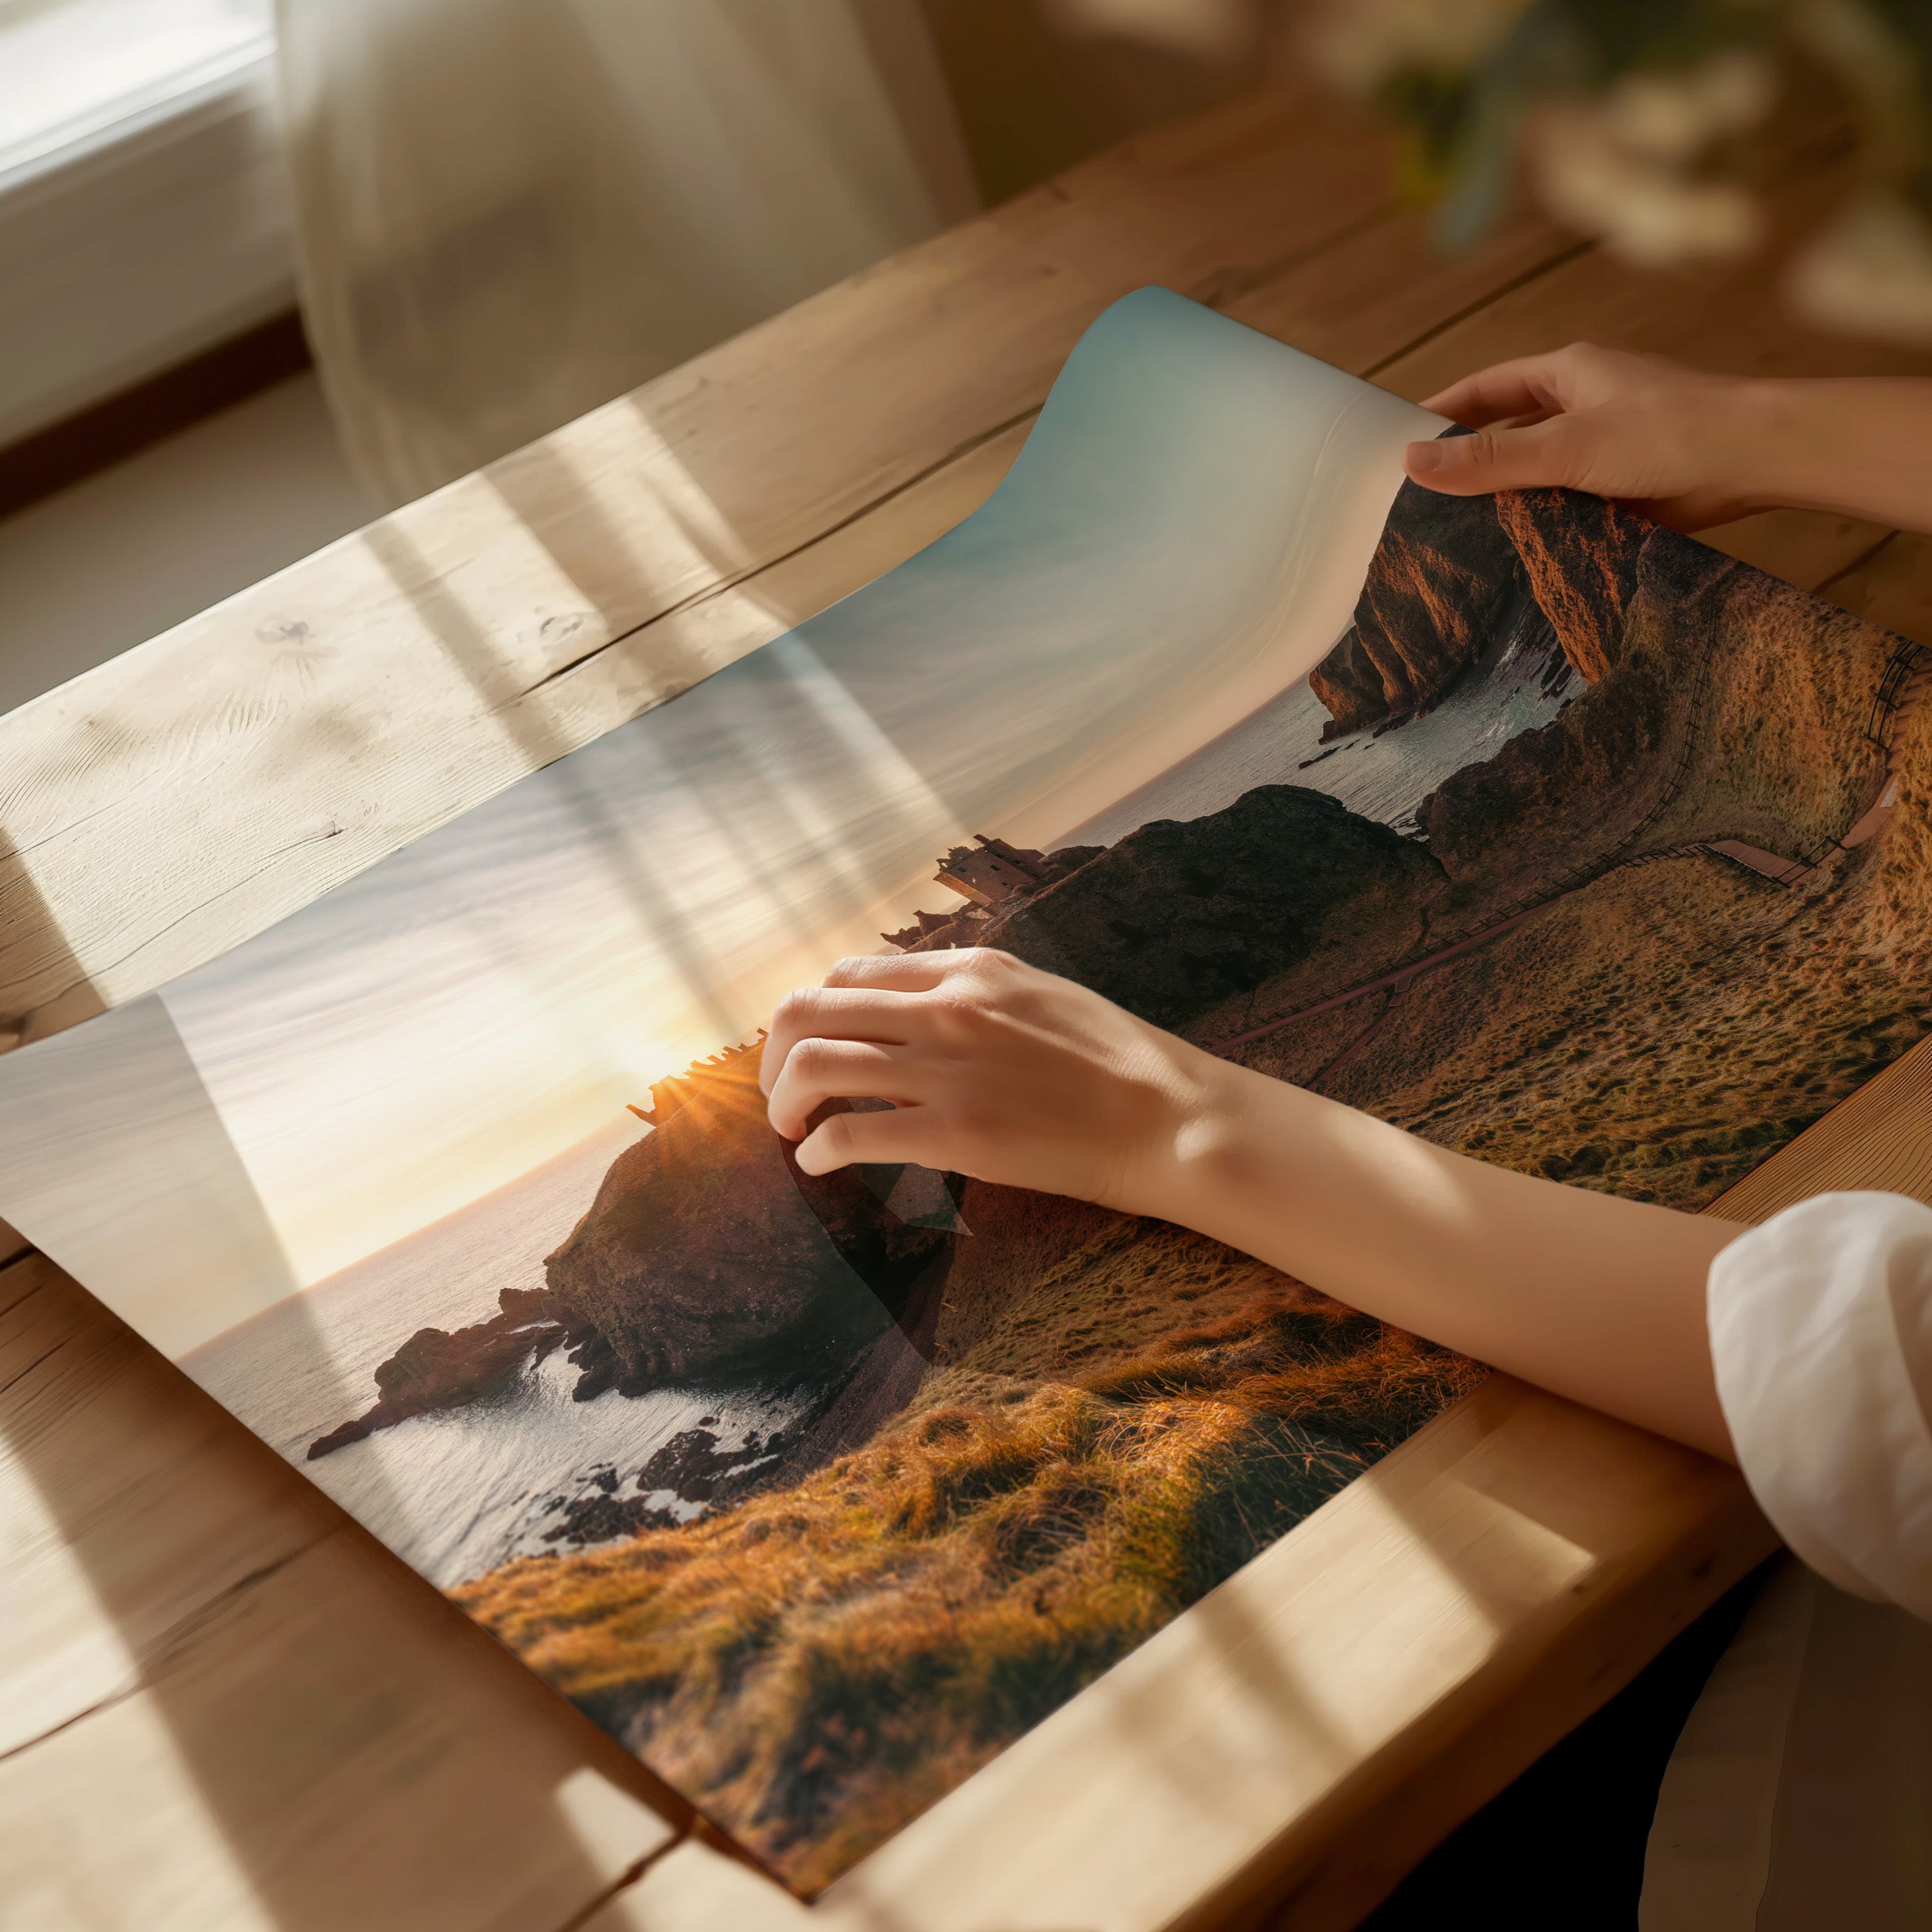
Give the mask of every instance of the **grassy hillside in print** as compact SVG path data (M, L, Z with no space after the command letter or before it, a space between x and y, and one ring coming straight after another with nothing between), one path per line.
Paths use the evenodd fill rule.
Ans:
M930 1369L909 1405L860 1449L685 1529L647 1531L570 1557L527 1559L457 1590L457 1601L798 1888L810 1893L956 1784L1274 1539L1477 1379L1474 1366L1341 1308L1248 1260L1177 1230L1128 1224L1100 1233L957 1337L942 1316Z
M420 1412L487 1398L529 1359L561 1348L580 1372L580 1393L783 1381L801 1403L785 1427L743 1444L689 1430L570 1519L556 1553L518 1558L457 1587L461 1604L801 1893L820 1888L1438 1413L1482 1372L1211 1242L1080 1204L907 1168L801 1177L763 1121L753 1045L654 1089L653 1131L619 1158L536 1291L474 1329L411 1337L386 1367ZM1256 786L1223 809L1044 859L1015 851L998 889L904 930L907 947L993 944L1074 978L1215 1049L1505 1165L1684 1207L1702 1206L1923 1034L1932 1003L1900 990L1932 982L1932 725L1911 709L1913 647L1669 532L1555 492L1455 502L1403 490L1350 628L1310 679L1341 734L1397 732L1452 692L1510 611L1532 599L1577 694L1559 713L1442 782L1400 832L1301 785Z
M1911 645L1695 545L1658 532L1641 551L1616 665L1556 723L1453 779L1419 816L1444 875L1420 957L1531 908L1532 915L1434 969L1305 1018L1304 988L1284 978L1226 1002L1190 1029L1206 1041L1257 1035L1229 1049L1259 1070L1315 1087L1468 1153L1553 1178L1690 1209L1702 1206L1915 1043L1932 1022L1932 1002L1921 997L1932 934L1927 809L1932 753ZM1564 864L1553 880L1536 853Z

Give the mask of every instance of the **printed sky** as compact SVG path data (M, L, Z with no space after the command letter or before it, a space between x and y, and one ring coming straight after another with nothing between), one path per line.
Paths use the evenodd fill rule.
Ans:
M600 1127L652 1080L754 1027L779 994L946 893L929 882L937 854L978 830L1048 845L1249 714L1304 672L1345 624L1398 478L1401 446L1439 426L1423 413L1165 291L1146 290L1114 306L1082 338L1010 476L983 509L930 549L781 639L417 842L163 994L165 1006L288 1261L279 1284L235 1278L183 1323L155 1307L135 1256L59 1257L138 1325L165 1329L172 1353L474 1199ZM0 1209L32 1234L35 1192L58 1179L15 1162Z

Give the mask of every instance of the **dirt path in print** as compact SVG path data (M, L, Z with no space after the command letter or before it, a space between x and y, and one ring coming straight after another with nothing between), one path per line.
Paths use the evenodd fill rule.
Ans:
M1888 747L1887 781L1879 798L1844 835L1805 859L1793 859L1733 838L1697 841L1660 852L1635 853L1576 880L1548 897L1417 960L1330 997L1220 1040L1202 1043L1210 1051L1222 1055L1279 1032L1294 1023L1335 1011L1379 992L1391 995L1373 1020L1321 1070L1332 1073L1368 1043L1416 979L1467 955L1553 910L1571 896L1617 872L1666 859L1706 853L1719 856L1788 888L1798 887L1827 864L1882 833L1896 802L1899 731L1932 686L1932 664L1917 646L1910 646L1896 657L1876 699L1869 734ZM1683 780L1681 767L1651 818L1673 799Z

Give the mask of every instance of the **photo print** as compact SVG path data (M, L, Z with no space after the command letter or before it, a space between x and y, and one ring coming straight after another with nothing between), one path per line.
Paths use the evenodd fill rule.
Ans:
M1901 639L1607 502L1549 490L1457 499L1403 482L1402 449L1451 425L1172 294L1145 289L1107 310L1076 348L1012 472L984 507L927 550L784 636L429 834L163 991L0 1059L0 1213L801 1895L818 1891L1457 1400L1484 1371L1185 1230L917 1167L802 1175L764 1117L759 1032L778 998L851 952L994 946L1075 979L1204 1046L1493 1162L1687 1209L1705 1205L1921 1036L1932 949L1917 652Z

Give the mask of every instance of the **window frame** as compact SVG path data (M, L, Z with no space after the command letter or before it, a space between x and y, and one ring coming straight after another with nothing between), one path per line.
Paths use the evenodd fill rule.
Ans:
M272 39L247 57L189 70L178 92L141 99L122 117L77 125L74 138L49 152L32 153L0 173L0 449L7 447L291 308L295 304L294 249L276 91Z

